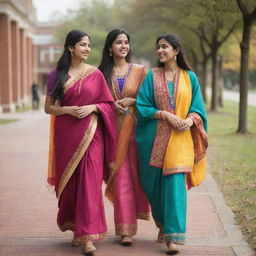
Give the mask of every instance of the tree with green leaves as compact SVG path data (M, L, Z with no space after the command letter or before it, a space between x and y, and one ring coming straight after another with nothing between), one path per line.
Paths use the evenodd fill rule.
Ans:
M213 0L209 1L199 0L195 0L189 5L189 10L186 10L187 14L184 17L184 22L188 21L187 23L190 28L198 37L202 46L201 47L206 64L210 54L212 62L212 68L211 72L212 78L211 89L212 93L211 102L211 110L216 112L218 104L218 97L217 74L217 64L218 54L219 50L236 28L239 22L239 17L236 11L237 9L234 0ZM207 48L210 50L206 53ZM207 65L204 63L205 67Z
M253 24L256 20L256 4L255 0L236 0L238 6L241 12L243 21L243 27L242 40L240 44L241 53L240 70L240 95L239 112L238 133L247 133L247 115L248 81L248 75L249 55L250 37L252 29Z
M78 29L82 30L86 32L90 35L91 39L90 41L92 50L88 59L88 63L96 66L99 64L105 39L108 31L118 26L118 9L113 7L111 4L106 1L98 0L93 0L89 2L83 2L79 9L72 11L63 17L60 21L61 24L55 35L61 42L64 42L67 32L74 29Z
M154 47L156 37L164 33L177 33L181 38L196 72L200 70L199 74L203 96L206 101L206 81L207 69L209 60L212 59L212 89L211 110L216 111L218 104L217 65L217 57L220 49L235 29L239 19L238 9L235 0L210 0L206 2L205 0L175 0L171 1L157 0L115 0L112 5L107 2L97 0L93 0L88 3L84 2L83 6L73 15L69 15L59 31L63 36L63 32L74 28L78 28L87 31L92 37L92 53L89 59L90 63L96 65L99 61L101 54L101 49L106 35L108 31L114 28L119 27L123 28L131 34L131 43L133 52L136 57L143 58L149 60L152 64L156 62L155 51Z
M151 0L141 1L131 0L126 9L130 21L130 25L134 33L136 38L141 38L140 42L141 48L140 53L149 54L148 42L152 40L152 37L156 38L159 33L165 33L176 32L181 38L195 63L201 63L202 69L201 81L204 98L206 98L205 87L208 61L211 57L212 63L212 89L211 110L216 111L218 104L217 69L217 58L219 50L235 29L239 21L239 17L236 4L234 0L212 0L208 1L202 0L174 0L170 2L161 0ZM147 30L138 29L143 23L151 29ZM148 35L147 40L140 35ZM192 33L196 34L197 40L191 40L195 38Z

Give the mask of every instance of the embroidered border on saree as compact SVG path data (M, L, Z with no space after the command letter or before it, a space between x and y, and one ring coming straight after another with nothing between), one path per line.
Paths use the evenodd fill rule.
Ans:
M163 174L164 176L167 175L174 173L185 173L192 172L193 168L193 166L179 166L177 167L164 168L163 170Z
M137 219L146 220L150 220L150 212L145 212L147 213L140 212L142 213L137 213L137 217L136 215Z
M106 236L107 232L103 232L105 233L95 234L91 234L85 235L81 237L74 238L75 241L79 241L82 245L83 244L90 241L100 240L104 238Z
M122 166L128 151L130 143L134 130L136 120L135 111L135 106L130 106L129 108L130 112L126 115L117 113L117 125L119 134L118 139L116 161L114 168L113 168L109 178L105 193L106 197L111 201L113 201L113 180L116 174ZM136 98L137 93L140 86L141 85L145 67L141 65L130 64L128 73L125 79L124 85L122 93L120 92L118 83L116 77L113 77L112 82L112 92L114 96L115 100L120 100L119 99L127 97Z
M168 234L164 234L164 238L166 242L173 242L177 244L184 245L185 243L185 239L186 237L184 233L170 233Z
M48 187L52 190L54 191L55 187L56 178L55 161L54 143L55 129L55 122L56 116L52 115L51 114L50 121L50 140L49 145L48 164L48 174L47 179ZM67 87L65 91L65 94L80 80L78 91L78 94L81 86L82 86L82 81L97 70L96 68L92 67L87 70L82 74L81 74L74 79L68 79L65 84ZM60 102L56 99L55 104L55 105L59 106Z
M83 80L90 75L94 73L97 69L95 67L91 67L89 68L81 74L74 78L75 79L70 78L66 81L64 85L65 89L65 94L79 81L80 81L79 83L79 87L78 89L80 90L80 88L82 85ZM79 94L81 92L79 91L78 91Z
M155 167L162 168L165 154L167 146L171 132L172 127L167 121L163 120L157 120L157 128L151 155L150 160L150 165ZM153 74L154 93L157 106L159 110L165 110L169 112L174 113L174 109L171 108L169 100L170 98L170 93L168 87L167 82L165 78L163 68L152 68ZM178 70L174 78L174 98L176 98L178 89L179 82L180 70Z
M90 234L79 237L75 237L73 240L73 243L78 245L78 246L82 244L83 243L90 241L102 239L106 236L106 232L98 234ZM66 222L62 225L58 225L59 229L63 232L69 230L74 232L75 230L75 226L74 222Z
M130 64L127 75L126 74L122 92L120 91L117 79L115 76L113 76L111 88L112 92L116 101L126 97L130 97L135 98L142 82L145 74L144 73L145 67L141 65L134 64Z
M92 140L96 130L98 121L98 118L96 114L92 114L90 122L88 127L86 131L85 132L84 136L79 145L76 151L69 162L61 177L57 194L58 199L60 199L60 197L66 186L69 180L73 174L76 168L84 155L90 144Z
M137 224L118 224L116 225L115 226L115 231L116 235L127 235L132 236L136 235L137 231Z
M73 223L75 222L65 222L64 224L60 225L58 224L59 229L63 232L68 231L66 230L74 231L75 224Z
M181 244L181 245L185 244L186 234L184 233L169 233L167 234L163 234L164 240L167 242L173 242L177 244ZM160 232L163 232L163 227L162 223L155 221L156 226L159 228Z
M166 152L167 147L172 130L171 125L167 121L163 120L158 120L157 125L156 135L153 146L150 161L150 165L159 168L163 168L163 164ZM194 146L194 162L195 164L199 162L205 157L208 144L207 135L204 129L201 117L196 113L190 113L189 116L193 121L194 123L191 129L191 134ZM175 110L171 108L169 101L170 94L167 83L164 76L163 68L153 68L153 74L154 88L155 98L157 105L158 109L168 111L174 114ZM179 83L185 82L187 84L191 84L188 74L184 70L180 70L176 74L174 78L174 96L176 102L178 91ZM168 168L168 167L163 169L163 174L167 175L175 173L187 173L192 172L194 166L175 166Z
M208 137L206 132L204 129L202 120L200 116L196 113L190 113L188 116L192 119L194 124L191 128L191 132L194 144L195 164L202 160L206 155L206 153L208 146Z

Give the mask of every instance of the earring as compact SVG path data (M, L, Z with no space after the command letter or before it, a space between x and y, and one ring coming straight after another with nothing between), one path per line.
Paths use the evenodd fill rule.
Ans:
M177 55L176 54L174 59L176 60L177 59Z
M112 57L112 52L109 52L109 56Z
M73 57L74 56L72 51L70 51L71 56Z

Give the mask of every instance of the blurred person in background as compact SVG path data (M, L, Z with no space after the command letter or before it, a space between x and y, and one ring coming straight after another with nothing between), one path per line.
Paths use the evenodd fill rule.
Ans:
M40 99L39 94L39 86L35 83L33 83L31 87L32 99L32 109L35 110L39 110Z

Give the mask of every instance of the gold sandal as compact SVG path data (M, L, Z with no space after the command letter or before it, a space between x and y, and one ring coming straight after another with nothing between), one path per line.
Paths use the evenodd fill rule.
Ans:
M166 243L168 249L167 250L167 254L169 255L173 255L180 254L181 252L181 250L176 247L175 243L171 242L167 242L169 243Z
M131 236L125 235L123 235L121 239L121 244L125 246L129 246L133 244L133 240Z
M95 250L96 250L96 248L93 244L92 242L88 242L83 245L83 249L82 250L85 255L93 255Z

